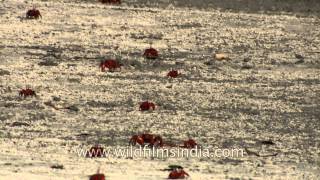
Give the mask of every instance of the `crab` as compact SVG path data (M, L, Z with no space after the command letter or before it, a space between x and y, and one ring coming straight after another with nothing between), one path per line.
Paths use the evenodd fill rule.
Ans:
M38 19L39 17L42 18L40 11L34 7L33 8L33 9L28 10L26 14L26 18L29 19Z
M183 142L183 146L180 147L185 148L191 148L192 149L197 147L197 144L195 140L191 139L188 140Z
M140 109L139 107L140 111L147 111L151 109L152 107L152 110L155 110L155 104L151 102L147 101L142 102L140 105Z
M152 147L154 146L158 146L162 147L163 145L164 144L161 136L152 134L144 133L145 134L133 135L131 138L129 142L129 145L133 145L134 147L137 143L141 146L144 146L146 142L147 143Z
M184 179L187 175L189 178L189 174L188 173L184 171L182 167L178 168L177 168L171 171L169 175L168 179Z
M35 91L29 88L25 88L27 89L23 89L19 91L19 96L23 96L25 98L29 96L36 96L36 95Z
M99 172L100 170L99 168L97 172L97 173L93 175L90 176L89 180L105 180L105 175Z
M158 51L155 49L151 47L147 49L144 51L144 52L143 56L147 59L157 59L159 55L158 56Z
M101 62L100 65L101 71L104 72L106 68L110 69L108 70L112 72L119 68L120 69L121 69L122 64L117 61L113 59L108 59L106 60Z
M121 4L121 0L98 0L102 3L109 4Z
M172 71L168 72L167 76L173 78L175 78L179 76L181 74L177 72L179 71L175 70L170 70Z
M105 175L103 174L95 174L89 177L91 178L88 180L105 180Z
M96 146L91 147L89 151L87 151L86 156L87 157L91 158L98 157L105 157L104 150L104 148L99 145L94 145Z

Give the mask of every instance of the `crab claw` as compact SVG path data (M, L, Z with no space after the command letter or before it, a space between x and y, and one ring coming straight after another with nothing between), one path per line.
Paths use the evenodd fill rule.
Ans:
M138 135L134 135L134 137L133 135L129 142L129 145L135 146L136 144L137 143L142 146L144 145L144 141L142 137Z
M155 146L159 147L163 147L164 144L161 136L155 136L152 141L151 143L150 141L150 146L153 146L151 147Z
M99 66L100 67L102 72L104 72L106 67L105 66L103 61L102 60Z
M155 104L154 103L150 103L151 108L154 110L155 110Z

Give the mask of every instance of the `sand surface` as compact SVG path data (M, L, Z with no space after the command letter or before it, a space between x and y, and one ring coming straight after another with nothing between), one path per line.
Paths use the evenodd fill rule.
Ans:
M11 0L0 2L0 179L44 180L49 179L86 179L100 167L107 179L166 179L169 173L161 170L172 164L181 164L194 180L218 179L317 179L320 174L320 61L320 19L313 16L298 17L291 15L233 13L224 11L175 8L171 6L164 8L134 7L129 5L107 6L97 3L79 3L56 1L33 1L44 18L37 20L25 20L25 12L33 6L30 1ZM247 148L260 154L278 154L271 157L259 157L245 152L243 157L181 158L116 158L81 158L75 151L79 146L89 147L97 143L107 148L125 148L131 136L143 131L161 135L165 140L176 143L192 137L204 148ZM124 65L120 72L100 72L99 63L106 58L118 58ZM143 50L150 45L159 50L160 56L159 60L145 60L142 56ZM139 112L139 103L146 100L156 103L156 111ZM37 92L37 97L19 98L18 91L28 86ZM229 54L230 60L215 61L212 56L216 52ZM176 69L183 74L174 80L165 77L170 69ZM260 141L271 140L275 145L263 145ZM63 165L62 169L51 168L54 165ZM296 54L303 56L303 60L297 58Z

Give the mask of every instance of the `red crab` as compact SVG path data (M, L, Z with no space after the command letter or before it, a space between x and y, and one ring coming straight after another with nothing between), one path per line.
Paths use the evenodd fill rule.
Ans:
M102 3L109 4L121 4L121 0L98 0Z
M148 59L154 59L158 58L159 54L158 56L158 51L155 49L151 47L145 50L143 56Z
M122 65L122 64L118 62L115 60L111 59L107 59L107 60L101 62L100 65L101 71L103 71L104 72L106 68L110 69L108 70L112 72L119 68L120 70Z
M26 14L26 18L31 19L38 19L39 17L42 18L42 17L39 10L37 10L34 6L33 9L28 10Z
M105 180L105 175L101 173L99 173L100 169L98 169L97 173L93 175L90 176L89 180Z
M104 152L104 148L98 145L94 145L96 146L91 147L89 151L87 151L86 156L87 157L91 158L96 157L103 157L105 156Z
M154 111L155 109L155 104L151 102L147 101L143 102L140 104L140 111L147 111L151 109L151 107Z
M137 143L142 146L144 146L145 143L148 143L150 147L151 146L158 146L162 147L163 146L163 142L162 137L157 135L145 133L146 134L134 135L132 136L129 142L129 145L131 145L135 146L136 144Z
M91 178L88 180L105 180L105 175L103 174L95 174L89 177Z
M179 76L180 74L180 72L179 74L177 70L171 70L167 75L168 77L175 78Z
M196 141L192 139L190 139L188 140L183 142L183 146L180 147L184 148L195 148L197 145Z
M23 89L19 91L19 96L24 96L24 98L28 97L29 96L36 96L35 90L34 92L32 89L28 88L24 89Z
M168 179L183 179L187 176L189 176L188 172L187 174L183 169L174 169L174 170L170 172Z

